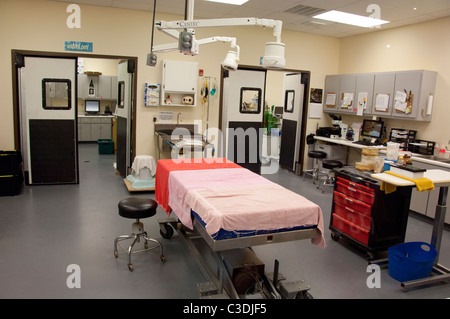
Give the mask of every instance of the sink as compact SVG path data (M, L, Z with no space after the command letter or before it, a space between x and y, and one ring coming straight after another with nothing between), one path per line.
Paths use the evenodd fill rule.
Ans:
M192 124L188 124L184 125L180 124L155 124L155 134L161 139L160 143L161 151L172 151L172 145L175 145L183 140L190 141L202 141L202 135L195 133L196 130L196 126ZM180 129L180 132L175 131L176 138L172 139L172 134L176 129ZM186 136L188 132L190 136Z
M196 125L192 124L188 124L184 125L180 124L155 124L155 133L171 135L174 130L177 129L187 129L192 136L196 130ZM179 132L182 133L184 132Z

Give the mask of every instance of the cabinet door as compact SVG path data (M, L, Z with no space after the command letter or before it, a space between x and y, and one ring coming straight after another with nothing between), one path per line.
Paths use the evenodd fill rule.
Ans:
M357 74L356 79L355 102L355 108L357 108L359 103L361 103L363 110L363 115L368 115L372 114L373 95L374 85L375 74L366 73L368 74Z
M78 124L78 140L81 141L90 141L91 139L91 124L85 124L81 123L83 124Z
M113 100L117 101L118 95L118 78L117 76L113 76L112 78L111 76L111 100Z
M402 72L396 72L394 91L393 93L394 97L393 102L392 117L396 117L414 119L416 118L419 112L420 100L420 89L422 77L422 71L406 71ZM407 97L405 102L403 104L403 99L398 101L396 100L396 96L404 93Z
M163 76L163 85L165 91L180 92L192 93L196 91L197 85L198 63L194 62L176 61L167 60L164 61Z
M395 73L375 73L374 88L372 114L378 115L382 117L387 117L391 115L392 107L392 103L394 99L393 94L393 90L395 82Z
M338 112L338 105L340 100L339 95L341 75L327 75L325 79L325 91L323 97L323 112Z
M81 74L78 75L78 79L77 92L78 98L85 99L87 96L87 88L89 83L87 81L87 75Z
M337 98L338 110L343 113L354 113L355 103L356 76L356 74L347 74L345 75L341 75L340 84L339 94Z
M91 141L96 141L101 138L101 132L100 130L101 124L91 124Z
M111 99L111 76L99 76L98 94L96 95L101 99Z
M100 128L100 138L103 139L111 139L111 124L98 124L98 125Z
M410 210L420 214L427 215L427 205L429 196L429 192L425 192L425 191L420 192L415 188L412 189L412 190L410 206Z

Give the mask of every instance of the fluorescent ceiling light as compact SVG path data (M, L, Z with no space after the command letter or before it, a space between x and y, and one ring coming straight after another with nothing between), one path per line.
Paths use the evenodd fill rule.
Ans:
M206 1L222 3L227 4L237 5L241 5L249 1L247 0L206 0Z
M334 10L326 12L312 17L316 18L340 23L353 25L363 27L372 27L390 22L387 21L370 17L362 16L348 13Z

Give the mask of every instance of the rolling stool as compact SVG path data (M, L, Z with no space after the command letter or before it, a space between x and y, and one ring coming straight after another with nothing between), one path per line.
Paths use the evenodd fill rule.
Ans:
M323 182L323 186L334 186L335 177L334 174L333 169L336 168L340 168L344 165L339 161L335 160L323 160L322 163L322 167L330 170L327 175L327 179ZM324 193L324 188L322 188L322 193Z
M320 178L319 177L320 174L326 175L324 172L320 170L319 165L318 163L319 159L323 159L326 158L327 154L325 153L326 152L313 150L308 152L308 157L314 159L313 168L314 169L309 170L305 170L303 177L303 181L305 179L305 175L307 174L312 176L313 178L313 184L315 184L315 181Z
M128 254L128 267L130 271L133 271L133 267L131 261L131 254L151 250L159 246L160 250L160 257L163 262L165 262L165 258L163 254L163 246L155 239L149 238L146 231L144 231L143 223L139 221L142 218L146 218L154 216L156 214L156 210L158 206L157 202L151 199L145 198L127 198L119 201L118 207L119 215L125 218L137 219L132 225L132 235L122 235L117 237L114 242L114 254L116 258L118 257L117 244ZM141 236L145 241L143 250L131 252L136 242L140 242ZM128 239L134 239L128 249L121 246L119 242ZM148 249L147 241L151 241L159 245Z

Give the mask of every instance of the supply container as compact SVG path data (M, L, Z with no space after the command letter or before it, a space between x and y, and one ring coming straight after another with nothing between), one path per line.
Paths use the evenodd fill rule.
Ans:
M397 160L398 156L399 156L399 150L400 144L393 142L387 142L387 145L386 158L390 160Z
M378 156L378 149L376 148L363 148L362 150L361 161L355 163L355 168L359 170L366 171L373 171L375 168L375 163Z
M99 155L100 154L114 154L114 141L111 139L97 139Z
M391 160L387 159L384 159L384 162L383 171L389 171L390 169L390 165L396 162L396 161Z
M435 260L437 256L437 252L435 248L429 244L424 242L407 242L409 243L404 243L388 248L389 264L389 275L393 278L401 282L410 281L430 276Z
M0 150L0 196L12 196L19 195L23 187L24 182L23 171L23 162L21 152L16 150L6 151Z

